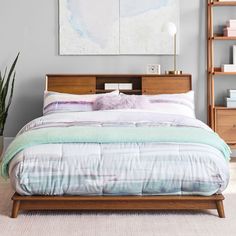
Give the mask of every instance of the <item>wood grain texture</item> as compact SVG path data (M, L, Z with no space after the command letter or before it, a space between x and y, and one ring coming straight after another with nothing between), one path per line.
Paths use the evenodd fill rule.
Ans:
M182 93L187 92L191 90L191 77L187 76L177 77L153 77L151 78L146 76L142 78L142 93L145 94L167 94Z
M126 91L121 91L130 94L160 94L169 93L169 94L186 92L191 90L192 86L191 75L141 75L133 74L127 75L122 75L47 75L46 86L46 90L50 91L77 94L86 94L111 92L108 90L107 92L104 88L105 83L133 83L133 89Z
M210 3L212 6L220 6L218 7L223 6L236 6L236 2L234 1L228 1L224 2L216 1L215 0Z
M13 218L17 218L20 208L20 205L21 201L19 200L13 200L12 212L11 217Z
M223 201L221 200L217 201L216 200L217 211L220 218L225 218L225 214L224 210Z
M216 132L220 135L222 139L224 139L227 143L232 144L236 143L236 110L234 109L227 109L215 108L216 123L215 126Z
M50 75L52 76L47 76L47 83L46 87L48 91L49 91L74 94L94 94L96 91L95 86L96 88L96 77L92 76L64 76Z
M15 207L17 202L17 209L13 207L12 217L17 217L18 211L21 210L88 210L92 211L97 210L107 211L112 210L126 210L130 211L137 210L151 211L162 210L182 210L217 209L220 217L223 216L223 207L222 202L224 199L223 195L215 195L207 197L201 196L113 196L52 196L21 196L15 193L12 198Z
M236 75L236 72L223 72L221 68L217 67L213 68L212 74L215 75L227 75L225 76L229 75L227 76Z

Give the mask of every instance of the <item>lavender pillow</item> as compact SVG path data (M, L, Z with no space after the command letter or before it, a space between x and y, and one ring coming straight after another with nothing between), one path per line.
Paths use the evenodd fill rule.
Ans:
M149 103L148 99L143 96L139 95L128 95L122 94L118 95L113 94L106 96L102 97L98 97L95 101L93 105L93 110L104 110L123 109L142 109L147 108L150 103Z

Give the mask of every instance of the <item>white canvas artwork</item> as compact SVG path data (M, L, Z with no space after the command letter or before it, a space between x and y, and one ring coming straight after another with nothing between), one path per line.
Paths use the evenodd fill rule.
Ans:
M175 23L179 33L179 0L98 0L59 0L60 18L60 55L120 55L118 54L130 55L136 54L143 55L148 54L152 55L157 54L173 54L173 40L165 30L165 25L169 22ZM177 51L179 51L179 36L177 42Z

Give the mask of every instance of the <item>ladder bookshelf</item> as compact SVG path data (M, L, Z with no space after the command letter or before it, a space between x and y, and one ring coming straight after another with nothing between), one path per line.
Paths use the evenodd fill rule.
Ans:
M214 7L235 7L236 11L236 1L227 1L211 0L207 0L207 47L208 45L207 54L207 80L208 94L207 98L208 104L208 123L213 130L219 133L219 134L227 143L233 147L236 147L236 108L229 108L215 105L215 76L236 76L236 72L222 72L221 68L215 67L214 60L214 41L220 41L224 42L229 40L236 41L236 37L228 37L221 35L215 34L213 29L214 25Z

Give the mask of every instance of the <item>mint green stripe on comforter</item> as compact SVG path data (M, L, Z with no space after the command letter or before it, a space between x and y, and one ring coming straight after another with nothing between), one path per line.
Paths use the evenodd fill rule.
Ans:
M184 127L79 127L45 128L26 132L16 137L15 139L8 148L4 156L2 164L2 177L8 177L8 167L10 162L17 153L28 147L42 144L65 143L144 143L148 142L167 143L193 143L209 145L221 151L226 160L230 158L230 149L222 139L218 135L213 132L210 132L200 128Z

